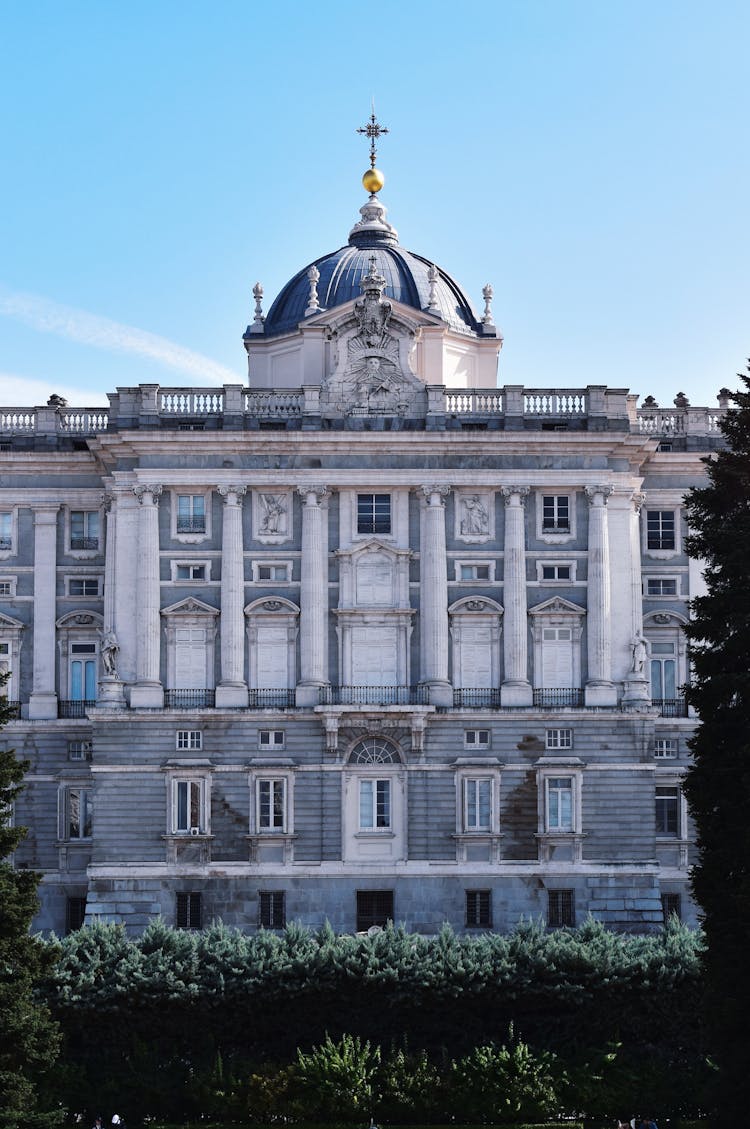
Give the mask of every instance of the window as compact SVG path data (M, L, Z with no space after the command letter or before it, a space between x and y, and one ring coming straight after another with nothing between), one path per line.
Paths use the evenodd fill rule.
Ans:
M88 740L70 740L68 743L68 759L72 761L86 761L91 759L92 755L92 741Z
M357 494L357 532L361 534L391 534L391 496L387 494L368 494Z
M489 581L491 578L489 564L464 564L460 563L457 567L458 571L458 579L466 581Z
M203 564L183 564L177 563L175 570L175 581L197 581L201 582L206 580L206 566Z
M546 730L546 747L548 750L573 749L573 730L568 728L555 728Z
M76 786L67 788L65 795L65 818L63 838L73 841L78 840L90 839L92 835L92 807L90 789Z
M542 565L542 580L553 582L570 581L571 577L571 570L569 565Z
M646 580L646 596L677 596L677 582L676 578L666 578L648 577Z
M286 924L285 891L259 891L259 926L266 929L284 929Z
M260 778L257 783L257 827L260 832L278 831L283 833L286 829L286 778Z
M68 594L72 597L99 597L99 577L88 578L68 577Z
M70 510L70 550L97 550L99 546L100 524L100 515L98 511Z
M652 699L660 700L669 699L674 700L677 696L677 646L675 642L660 640L653 640L650 645L651 653L650 671L651 691Z
M676 546L675 533L675 512L671 510L648 510L647 515L647 550L674 550Z
M491 831L492 819L492 780L488 777L466 777L464 781L464 807L463 830L468 832L473 831Z
M574 893L572 889L548 890L548 911L547 922L550 927L571 927L575 925Z
M546 830L551 831L573 831L573 777L566 776L562 777L546 777Z
M205 806L206 783L204 779L199 777L172 779L172 825L171 829L173 833L198 835L206 830Z
M364 932L373 927L383 927L394 918L394 900L392 891L356 891L356 932Z
M570 532L570 500L568 495L543 495L542 508L542 527L544 531L557 532Z
M7 512L0 512L0 550L12 550L13 546L13 513Z
M676 758L678 754L678 743L677 739L671 738L656 738L654 744L654 757L658 759L669 759Z
M255 574L254 578L256 582L288 583L290 579L290 565L287 563L272 563L262 564L255 561L253 565Z
M78 896L76 897L68 897L66 901L66 933L69 934L81 928L84 924L86 911L86 896Z
M389 830L391 826L391 779L361 779L359 783L359 827L361 831Z
M11 598L15 597L16 587L16 577L6 577L0 579L0 598ZM0 537L0 547L2 547L1 543L2 539Z
M201 750L203 746L202 737L202 731L198 730L177 730L176 735L176 748L179 750Z
M465 894L466 900L466 909L465 922L467 928L490 928L492 924L492 896L490 890L466 890Z
M681 897L679 893L662 893L661 898L662 910L665 923L674 915L681 921Z
M258 744L261 749L283 749L285 742L285 730L269 730L264 729L259 731L258 736Z
M176 924L177 928L198 930L202 928L202 894L197 892L186 892L176 894Z
M490 731L486 729L471 729L465 731L464 738L465 747L470 748L489 748L490 744Z
M206 529L206 514L205 497L202 493L198 495L177 495L177 520L176 529L177 533L204 533Z
M679 833L679 811L680 795L679 788L674 786L662 787L657 786L655 793L655 804L656 832L657 836L664 836L677 837Z
M69 695L71 701L86 701L95 702L97 694L98 661L96 644L92 642L71 642L70 647L69 672Z

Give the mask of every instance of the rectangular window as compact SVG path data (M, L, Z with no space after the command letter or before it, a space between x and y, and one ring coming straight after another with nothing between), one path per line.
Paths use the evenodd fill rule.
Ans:
M654 757L658 759L672 759L677 757L678 753L678 743L677 739L671 738L656 738L654 744Z
M258 781L258 791L257 796L258 810L257 826L260 831L284 831L286 826L286 781L283 777L274 779L262 779Z
M67 793L67 838L71 840L90 839L92 834L92 808L89 788L69 787Z
M203 789L204 782L200 779L174 780L174 817L173 830L178 833L188 833L199 834L203 825L202 813Z
M258 738L259 747L262 749L283 749L285 742L285 730L269 730L264 729L259 731Z
M175 579L178 581L205 581L206 577L206 567L202 564L177 564L175 571Z
M198 730L177 730L176 735L176 748L179 750L201 750L203 746L202 739L202 731Z
M571 577L571 569L570 565L542 565L542 580L555 582L566 581L570 581Z
M257 580L260 582L271 582L286 583L290 580L289 573L289 564L256 564L256 570Z
M549 750L568 750L573 748L573 730L568 728L556 728L546 730L546 748Z
M205 499L204 495L177 495L177 533L206 532Z
M492 783L491 778L486 777L482 778L468 778L464 780L464 831L489 831L491 827L492 795Z
M647 515L647 549L652 550L675 550L675 513L671 510L662 511L658 510L648 510Z
M572 889L548 890L548 913L547 922L550 927L570 927L575 926L574 892Z
M92 742L89 740L70 740L68 743L68 759L72 761L86 761L91 759L92 753Z
M663 915L665 924L674 914L681 921L681 896L677 893L661 893L661 900Z
M677 676L676 643L667 641L651 640L651 660L650 664L651 684L651 695L653 700L674 700L677 696Z
M492 898L490 890L467 890L465 894L466 898L466 927L471 928L490 928L492 924Z
M459 567L459 579L463 580L488 581L490 578L490 566L477 564L461 564Z
M679 789L675 787L657 787L655 797L656 836L671 836L675 837L679 835Z
M84 578L70 577L68 580L68 592L70 597L99 597L99 578Z
M676 578L662 578L648 577L646 581L646 596L677 596L677 582Z
M0 598L11 598L15 596L15 578L7 578L3 579L0 579ZM1 543L0 548L2 548Z
M85 511L71 510L70 515L70 549L75 550L95 550L99 549L100 516L98 511Z
M286 924L285 891L259 891L259 926L266 929L284 929Z
M470 729L465 731L464 738L465 747L470 748L488 748L490 745L490 731L486 729Z
M391 824L391 783L389 779L364 779L359 781L359 826L362 831L390 829Z
M361 534L391 534L391 496L387 494L366 493L357 495L357 532Z
M0 512L0 550L12 550L13 546L12 531L12 514L9 512Z
M97 648L95 643L70 643L70 681L69 694L70 700L95 702L97 694L98 662L96 655Z
M356 932L365 932L374 926L383 927L394 920L394 904L393 891L356 891Z
M547 831L573 831L573 777L548 777L546 781L547 801Z
M86 896L81 897L68 897L66 901L66 933L69 934L81 928L84 924L86 911Z
M570 532L570 498L566 495L543 495L543 510L542 527L544 531Z
M200 930L202 926L202 894L195 892L186 892L176 894L176 928Z

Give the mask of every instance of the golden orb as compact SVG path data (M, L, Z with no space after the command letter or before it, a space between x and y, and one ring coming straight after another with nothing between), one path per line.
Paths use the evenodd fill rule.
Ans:
M379 192L383 187L385 182L385 178L382 172L374 167L366 171L362 177L362 183L366 191L372 194Z

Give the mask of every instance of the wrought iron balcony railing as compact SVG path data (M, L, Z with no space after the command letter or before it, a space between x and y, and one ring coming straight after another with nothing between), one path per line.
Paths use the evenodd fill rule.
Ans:
M60 699L58 702L58 717L74 719L79 718L85 718L89 709L93 709L96 705L96 700L66 700Z
M454 689L453 694L453 704L455 708L500 708L500 688L469 688L463 687Z
M214 707L215 701L215 689L171 689L164 692L164 703L166 708L197 709Z
M266 708L278 708L282 709L293 708L296 703L296 691L292 688L251 688L249 692L249 707L257 709Z
M562 708L582 708L584 704L584 691L579 688L538 688L533 690L533 703L535 707L551 709Z
M351 705L408 705L429 704L429 687L420 685L412 686L399 686L395 685L379 686L333 685L321 688L320 700L322 704Z
M205 517L196 517L190 518L178 516L176 526L178 533L204 533L206 530Z
M666 717L679 718L688 716L688 703L684 697L661 699L652 699L652 705L660 711L661 716Z
M99 550L99 537L81 537L71 536L70 541L70 546L71 550Z

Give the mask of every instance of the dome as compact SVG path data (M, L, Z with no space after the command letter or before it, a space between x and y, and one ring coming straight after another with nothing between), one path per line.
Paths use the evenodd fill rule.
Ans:
M439 317L455 332L478 334L482 329L469 300L455 280L422 256L409 251L399 245L397 232L385 219L385 207L372 195L361 210L362 218L351 231L348 244L304 267L284 287L273 302L265 319L264 337L275 336L295 329L304 318L310 299L310 283L308 272L314 266L320 274L317 287L320 310L329 310L361 296L360 281L373 266L386 280L384 296L421 311L426 311ZM431 282L430 273L433 269L438 273L434 283L434 299L430 305Z

